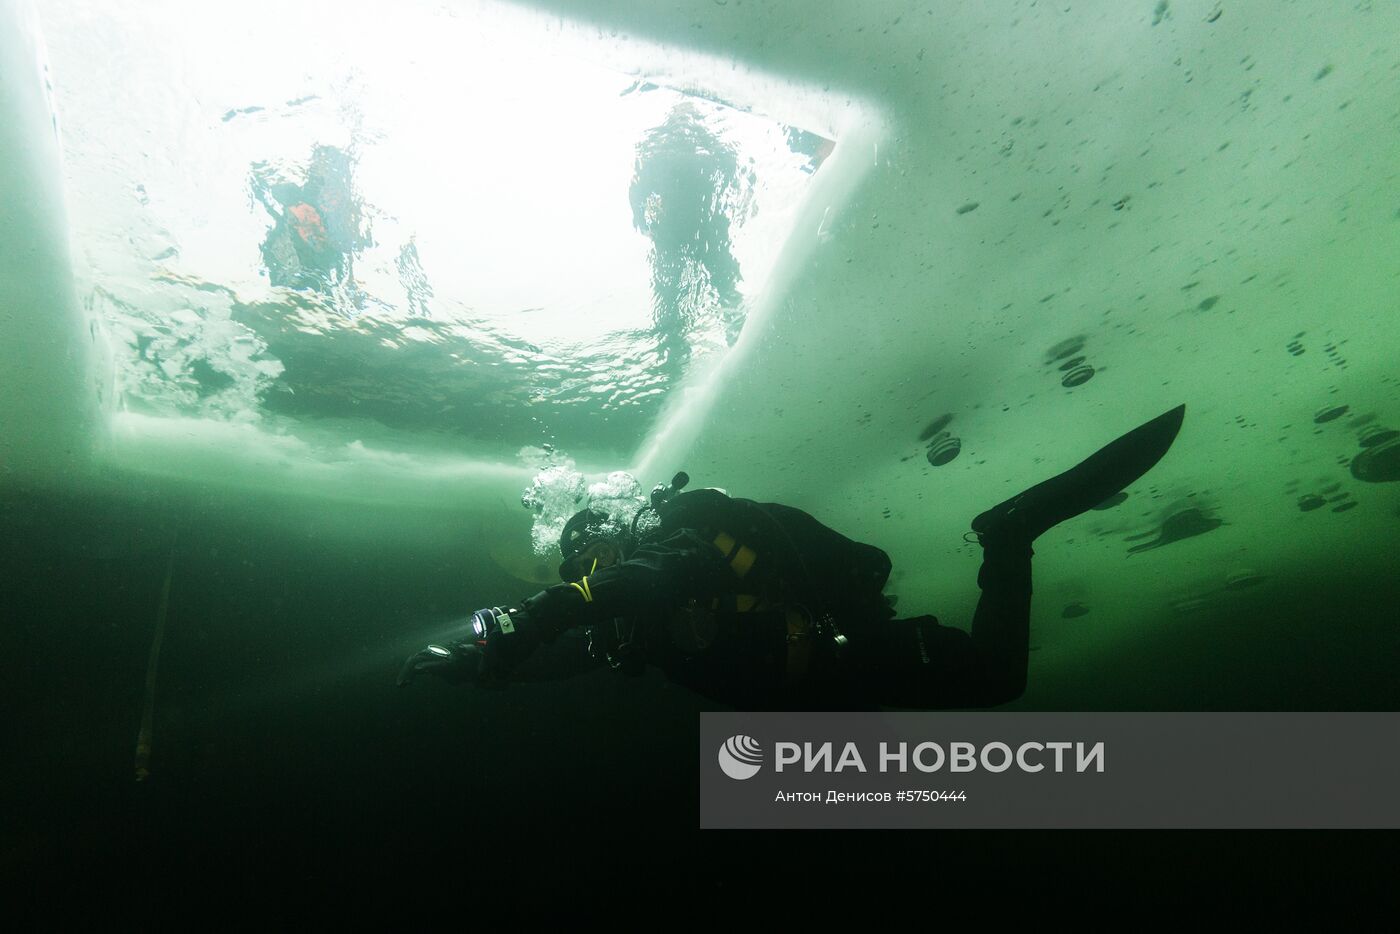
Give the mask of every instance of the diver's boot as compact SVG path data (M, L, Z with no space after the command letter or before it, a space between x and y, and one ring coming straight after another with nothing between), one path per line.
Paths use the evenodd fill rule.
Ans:
M1149 421L1118 438L1066 472L1034 486L977 516L971 524L985 550L1029 549L1030 544L1048 529L1105 501L1137 480L1156 464L1171 446L1181 427L1185 409L1183 404Z

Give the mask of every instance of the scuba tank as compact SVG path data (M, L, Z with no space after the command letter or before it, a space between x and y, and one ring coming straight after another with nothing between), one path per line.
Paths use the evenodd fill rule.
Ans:
M882 592L890 570L889 557L880 549L846 538L802 511L787 506L731 497L724 490L708 489L682 492L690 480L687 474L679 471L668 485L659 484L651 491L650 504L639 509L631 524L636 541L657 541L684 527L704 532L746 585L757 585L758 595L739 595L740 606L730 605L724 608L744 612L756 601L799 608L811 621L801 637L825 639L838 654L847 643L836 622L840 618L893 614ZM661 521L646 535L637 534L639 522L650 511ZM809 546L810 556L797 545L794 535Z
M841 655L848 642L837 621L894 615L882 592L890 570L889 557L880 549L846 538L802 511L784 505L731 497L725 491L711 488L686 491L690 478L681 470L666 484L656 484L647 503L635 512L628 530L637 546L657 543L686 528L711 543L735 573L732 590L717 596L708 607L693 602L671 618L671 643L688 654L705 652L715 631L715 613L780 613L787 621L789 671L804 670L813 650ZM639 674L644 670L646 657L636 619L619 618L596 625L591 632L590 651L624 673ZM653 517L650 528L642 528L648 513Z

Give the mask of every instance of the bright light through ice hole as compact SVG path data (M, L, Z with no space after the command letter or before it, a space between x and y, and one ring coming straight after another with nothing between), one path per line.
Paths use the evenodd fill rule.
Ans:
M697 359L732 346L788 232L808 181L834 147L828 138L552 52L492 6L242 3L221 9L155 2L97 11L74 0L41 3L60 110L82 284L105 317L114 344L122 405L138 411L294 424L349 419L393 429L516 445L546 441L594 450L628 450L642 439L665 397Z

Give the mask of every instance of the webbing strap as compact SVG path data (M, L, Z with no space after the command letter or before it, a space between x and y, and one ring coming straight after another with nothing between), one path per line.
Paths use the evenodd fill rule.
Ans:
M714 545L725 558L737 576L742 579L752 567L757 557L754 550L737 542L729 533L720 531L713 540Z
M801 680L807 673L813 649L812 640L813 635L810 620L806 613L793 607L771 606L759 597L751 594L728 595L723 601L718 597L711 601L711 610L732 612L771 611L782 612L785 621L786 639L786 655L785 678L790 684Z

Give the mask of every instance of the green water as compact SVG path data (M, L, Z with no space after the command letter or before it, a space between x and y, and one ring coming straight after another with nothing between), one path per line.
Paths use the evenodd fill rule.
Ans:
M399 692L392 683L401 658L473 608L533 593L530 515L518 505L544 444L593 471L633 468L646 486L683 467L701 484L793 505L891 554L900 610L966 626L976 599L977 550L960 539L972 515L1181 401L1187 422L1171 454L1119 503L1064 524L1036 543L1030 684L1014 710L1396 710L1399 490L1391 430L1400 429L1400 146L1400 21L1392 4L1080 4L544 3L548 16L415 9L380 25L386 48L424 33L538 28L568 49L589 49L632 136L617 145L575 232L566 193L507 182L466 160L492 133L465 134L466 82L396 99L393 70L361 48L378 8L360 4L327 25L328 72L303 77L292 58L223 82L262 39L295 50L315 14L290 12L280 31L248 14L97 13L80 4L5 2L0 145L0 329L9 365L0 378L0 643L9 745L1 867L20 870L230 859L249 878L280 859L325 868L353 853L428 855L466 840L527 860L547 843L594 867L590 841L662 840L691 877L714 860L738 860L745 878L772 859L819 873L828 857L764 841L742 856L697 835L697 698L652 673L632 681L601 670L562 685L491 693L427 682ZM1014 857L1029 873L1069 852L1093 864L1118 854L1268 874L1253 844L1059 834L1017 837ZM1002 837L915 844L883 838L844 844L848 864L939 859L1000 858ZM167 565L171 589L154 703L151 777L137 785L132 760ZM584 162L591 145L563 115L517 161ZM1349 841L1272 844L1318 870L1342 865ZM298 250L291 206L315 201L331 247ZM444 49L424 40L422 58L445 83ZM498 109L529 121L532 89ZM739 884L707 877L700 890L718 896ZM355 203L334 221L328 189Z

